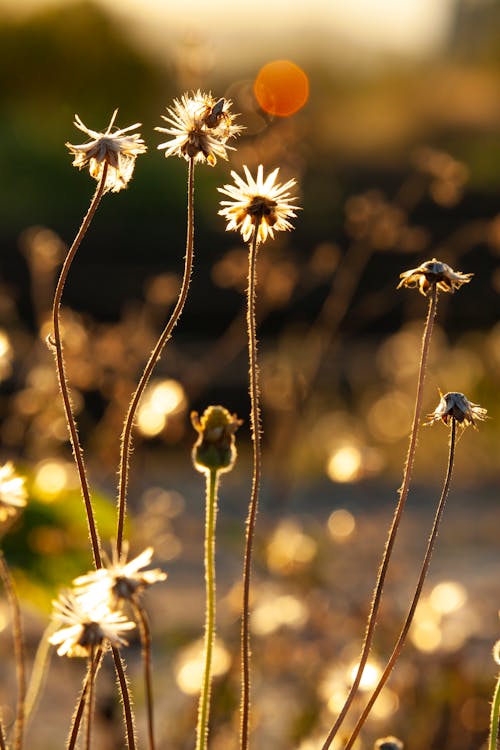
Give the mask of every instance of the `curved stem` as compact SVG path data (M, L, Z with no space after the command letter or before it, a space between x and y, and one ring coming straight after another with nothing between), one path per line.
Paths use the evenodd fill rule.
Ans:
M243 573L243 602L241 631L242 677L240 742L240 750L247 750L248 746L250 703L250 636L249 629L250 607L250 589L254 535L258 506L261 472L261 445L259 395L259 374L257 358L257 345L255 312L257 275L256 266L258 243L258 235L255 227L249 249L248 285L247 292L247 315L249 370L249 389L251 405L251 423L253 447L253 470L252 487L247 520Z
M127 739L127 750L136 750L135 737L134 719L128 685L123 663L119 651L116 647L112 647L113 659L114 657L115 668L119 683L122 697L124 715Z
M199 701L196 750L206 750L208 733L208 721L210 704L212 655L215 636L216 610L216 603L215 594L216 590L215 575L215 530L217 510L217 498L218 470L212 469L207 472L206 503L205 548L206 613L205 630L205 660L201 692Z
M53 322L53 344L55 348L57 370L60 390L62 396L74 457L78 471L82 494L87 514L87 519L92 546L95 568L101 568L100 546L90 495L89 486L75 419L71 402L63 355L63 347L60 330L60 306L65 284L72 262L94 216L105 190L105 186L108 169L108 165L105 161L101 178L99 182L86 215L74 240L69 250L60 273L54 297L52 312Z
M492 704L490 723L490 732L488 744L488 750L497 750L498 733L499 725L500 703L500 675L495 688Z
M13 745L14 750L21 750L24 738L25 714L26 682L25 659L25 651L20 607L18 598L10 572L2 552L0 550L0 576L6 591L13 618L13 630L14 650L16 669L17 691L17 702L15 726L15 733Z
M399 498L394 514L378 573L359 663L351 688L344 704L334 724L323 745L321 750L327 750L330 746L340 727L358 690L361 679L370 651L387 571L404 507L407 499L416 450L417 439L421 415L424 383L431 338L437 310L437 289L434 284L430 293L429 306L423 336L415 404L409 446L404 471L402 484L399 490Z
M153 693L151 669L151 634L148 619L145 611L135 602L131 600L132 605L139 627L142 649L142 654L144 666L144 677L146 698L148 725L148 738L150 750L154 750L155 746L154 735L154 712Z
M428 542L418 581L409 610L392 653L382 674L375 688L345 746L345 750L350 750L367 718L379 694L387 681L400 654L410 628L428 570L436 540L450 485L453 470L456 439L456 421L453 417L451 423L450 441L447 471L436 512L432 529Z
M118 558L120 557L123 541L124 525L126 510L126 499L128 483L128 475L132 443L132 433L137 409L152 372L172 332L182 313L187 297L192 270L194 247L194 158L189 160L188 179L188 199L186 253L183 279L178 299L174 309L147 363L140 380L131 400L125 421L121 441L119 477L118 500L118 513L116 543Z

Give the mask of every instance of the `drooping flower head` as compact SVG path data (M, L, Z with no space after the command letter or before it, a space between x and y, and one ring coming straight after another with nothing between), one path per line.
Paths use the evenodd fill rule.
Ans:
M140 595L146 588L159 581L164 581L168 575L159 569L140 570L151 563L154 548L149 547L127 563L128 545L124 544L119 559L113 546L113 561L107 560L106 566L74 579L73 584L79 597L90 602L103 602L115 608L119 602L126 600L137 602Z
M17 475L12 462L8 462L0 467L0 522L4 521L8 518L15 515L22 508L26 506L27 496L27 492L25 486L25 478Z
M229 471L233 466L236 458L235 433L242 423L235 414L231 415L229 411L221 406L210 406L205 411L200 419L197 412L193 411L191 415L191 422L198 434L198 438L193 448L192 457L196 469L202 472L213 470L225 472Z
M185 94L179 99L175 99L172 107L167 109L168 116L161 115L170 127L156 127L158 131L174 137L159 145L157 149L165 149L165 157L176 155L187 160L192 159L196 162L206 162L211 166L215 165L218 157L227 160L227 149L233 148L227 145L227 141L238 134L243 128L233 123L236 116L230 112L231 101L224 99L215 100L210 93L206 94L198 90L191 95Z
M74 145L69 143L65 144L74 156L73 165L81 169L89 166L90 175L98 181L101 179L105 165L107 164L107 172L105 186L105 191L117 192L126 187L132 176L135 164L136 157L148 149L138 133L130 133L140 126L140 122L122 129L113 129L118 110L115 110L109 124L104 132L93 131L85 126L78 115L75 115L74 125L92 139L85 144Z
M291 203L297 198L290 197L290 189L297 184L294 178L281 185L275 182L280 168L275 169L264 180L263 171L263 165L258 165L257 178L253 179L247 166L243 166L246 178L246 182L234 171L230 172L236 185L226 185L218 190L229 197L229 201L221 201L223 208L219 212L227 221L226 231L234 230L240 231L245 242L249 241L255 231L259 242L264 242L269 234L274 239L274 231L290 230L294 228L288 219L295 217L298 207Z
M134 628L136 624L131 621L121 612L112 610L103 601L92 604L89 598L80 597L73 592L69 591L60 594L59 599L53 602L54 609L53 622L61 627L49 639L50 643L58 646L57 653L62 656L66 655L70 657L86 657L90 656L94 648L108 644L114 647L119 647L128 643L123 636L125 632Z
M376 740L374 746L374 750L403 750L404 745L402 741L397 738L393 736L387 736Z
M449 392L441 396L440 402L434 412L430 414L427 424L431 424L437 421L441 420L447 425L452 418L464 427L470 424L476 429L476 420L484 421L487 417L487 410L469 401L463 393L457 392Z
M465 274L460 272L456 272L448 265L434 258L430 261L426 261L418 267L400 274L400 281L397 288L404 287L417 287L422 295L427 296L431 289L436 286L438 290L445 292L453 292L458 289L465 283L469 283L473 275L472 273Z

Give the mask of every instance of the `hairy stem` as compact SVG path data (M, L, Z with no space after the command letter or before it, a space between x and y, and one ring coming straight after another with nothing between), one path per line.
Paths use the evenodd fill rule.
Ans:
M13 746L14 750L21 750L24 738L25 715L26 682L25 659L25 650L21 614L19 602L13 581L8 567L2 552L0 550L0 574L7 596L12 615L15 664L16 664L17 698L15 729Z
M500 675L495 688L492 704L490 720L490 731L488 745L488 750L497 750L499 724L500 704Z
M90 650L88 670L89 668L89 675L87 695L86 737L85 750L90 750L91 744L91 736L94 698L95 668L95 663L94 658L95 652L95 648L93 645Z
M243 571L243 601L241 633L242 682L240 739L240 750L247 750L248 746L250 703L250 635L249 630L250 608L250 590L254 536L258 506L261 472L261 446L259 392L259 374L257 356L256 322L255 315L257 272L256 266L258 245L258 234L255 226L249 249L248 283L247 292L247 319L249 370L249 388L251 407L251 423L253 447L253 471L252 486L246 526L246 538Z
M423 389L430 345L437 309L437 289L434 284L430 293L428 312L423 334L420 363L413 419L407 456L405 464L402 484L399 490L399 498L394 514L378 573L359 663L353 682L345 702L334 724L323 745L321 750L327 750L330 746L340 727L358 690L362 675L370 652L387 571L404 507L407 499L416 450L418 432L421 417L423 394Z
M93 659L93 664L89 662L86 675L84 679L81 692L74 713L70 732L66 746L66 750L74 750L78 737L79 731L87 700L87 696L91 679L95 679L95 677L102 661L103 655L103 651L99 647Z
M175 307L147 363L130 403L124 425L121 441L118 496L118 513L116 543L118 558L122 551L123 539L130 458L132 447L132 435L136 413L140 402L153 370L181 315L187 298L192 270L194 247L194 161L192 157L189 162L188 175L188 194L186 250L184 272L181 288Z
M86 511L95 567L99 569L102 565L99 539L92 506L89 487L82 450L79 439L76 422L73 411L65 367L61 334L60 329L60 306L65 285L70 268L80 244L88 229L98 207L105 190L105 186L108 169L108 165L105 161L101 178L99 182L86 215L69 250L60 273L54 297L52 312L53 324L53 341L49 342L55 347L56 362L59 384L64 406L74 457L78 471L81 489Z
M135 616L138 623L142 648L142 655L144 667L144 677L146 698L148 727L148 738L150 750L155 750L154 731L154 712L153 691L151 669L151 634L147 614L140 605L131 600Z
M211 684L211 667L216 624L216 603L215 594L216 590L215 573L215 532L217 509L217 496L218 472L215 468L206 473L206 513L205 536L205 572L206 594L205 643L205 660L201 692L199 701L196 750L206 750L208 734L208 721L210 704Z
M127 679L125 673L123 662L119 651L116 647L112 647L113 659L114 657L115 668L119 683L122 697L124 717L126 729L127 743L127 750L136 750L135 735L134 718Z
M349 750L355 741L371 710L378 696L388 679L401 652L414 617L415 612L427 574L449 490L453 470L456 440L456 421L452 416L447 470L441 494L436 511L432 529L428 542L419 577L408 613L403 625L392 653L382 674L375 688L345 746L345 750Z

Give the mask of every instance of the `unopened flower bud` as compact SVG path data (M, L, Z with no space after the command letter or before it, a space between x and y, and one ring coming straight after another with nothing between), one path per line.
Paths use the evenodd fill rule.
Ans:
M393 736L388 736L384 738L380 738L376 740L374 746L374 750L403 750L404 745L399 739Z
M193 426L198 433L198 438L193 448L192 457L196 469L202 472L206 472L212 470L226 472L232 469L236 456L236 450L234 434L242 423L235 414L231 415L229 411L221 406L210 406L205 411L200 419L197 412L191 412L191 419Z

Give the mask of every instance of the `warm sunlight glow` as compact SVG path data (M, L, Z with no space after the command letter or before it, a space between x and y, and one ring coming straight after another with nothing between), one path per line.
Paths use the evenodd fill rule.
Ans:
M359 477L362 459L361 453L357 447L353 445L345 445L332 453L328 461L327 468L327 473L332 481L346 483L355 481Z
M251 617L251 624L253 632L257 635L264 636L273 632L283 626L294 628L300 628L307 622L308 616L308 611L306 605L297 598L291 595L282 595L270 599L256 605Z
M442 640L442 634L439 625L433 620L421 620L423 621L414 623L410 631L410 638L416 648L422 652L429 653L436 651L440 647Z
M164 428L167 420L166 415L155 410L151 403L147 402L140 406L137 415L137 427L142 434L147 437L153 437L160 434Z
M451 581L444 581L435 586L430 594L429 599L432 607L440 614L448 614L454 612L462 607L467 602L467 592L463 585L457 582Z
M67 487L68 481L68 473L67 468L62 462L49 460L40 464L36 471L34 485L35 489L45 501L49 502L56 499L59 494Z
M187 647L179 657L176 669L176 680L179 687L183 692L189 695L198 695L201 686L204 666L204 644L201 639ZM230 655L224 644L220 641L215 641L212 657L212 674L215 678L227 672L230 666Z
M288 60L279 60L268 63L261 68L254 82L254 94L262 110L274 116L286 117L295 113L303 107L309 97L309 83L308 78L304 71L294 63Z
M364 667L359 686L359 690L370 690L375 687L381 675L381 669L376 663L368 661ZM357 663L349 668L349 676L352 683L355 679L358 667Z
M291 520L281 522L275 531L267 548L267 563L270 570L275 572L288 573L308 565L315 557L317 550L317 544L313 538L303 533L299 524Z
M185 394L182 385L176 381L171 379L167 379L159 382L153 385L150 392L149 397L150 402L153 408L166 415L171 414L178 410L183 404L185 400Z
M347 540L351 535L354 532L356 524L354 516L348 511L344 509L339 509L332 512L328 520L328 529L332 537L335 541L340 542Z

